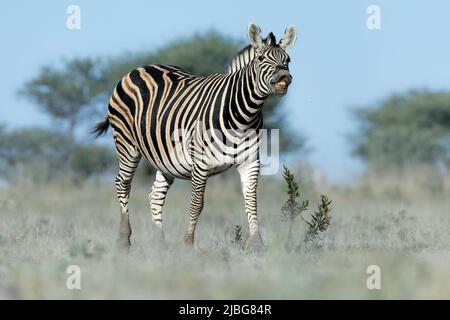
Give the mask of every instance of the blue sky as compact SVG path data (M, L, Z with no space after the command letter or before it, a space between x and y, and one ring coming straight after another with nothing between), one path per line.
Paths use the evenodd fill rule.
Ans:
M279 37L288 25L295 24L299 33L297 45L291 51L291 71L295 80L284 102L292 125L305 135L312 150L309 159L323 170L331 181L348 180L361 171L361 164L351 157L346 135L354 130L355 124L348 110L352 106L371 104L394 92L413 88L450 89L450 18L450 1L370 1L358 0L336 1L220 1L140 1L130 0L121 2L101 1L48 1L2 1L0 7L0 37L2 44L0 65L2 72L0 122L12 127L49 124L49 120L34 106L22 99L17 98L16 91L27 80L36 75L42 65L77 56L116 56L128 51L150 50L180 37L212 28L237 38L246 39L246 30L249 20L259 24L265 34L271 30ZM69 31L66 27L66 9L71 3L81 7L81 30ZM369 30L366 26L367 17L366 8L373 3L381 8L381 30Z

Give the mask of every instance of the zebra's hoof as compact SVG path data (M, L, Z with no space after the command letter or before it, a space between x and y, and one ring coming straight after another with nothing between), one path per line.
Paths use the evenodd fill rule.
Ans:
M244 245L244 251L252 253L264 253L267 249L267 248L264 244L260 235L259 234L251 237L247 239L246 243Z
M128 252L129 248L130 248L131 244L130 238L125 236L120 236L116 241L116 246L119 250L126 251Z
M158 231L154 233L153 237L153 241L156 245L158 248L162 249L166 249L168 248L165 239L164 233L162 231Z
M184 240L185 244L187 248L192 248L194 243L194 239L193 235L185 235Z

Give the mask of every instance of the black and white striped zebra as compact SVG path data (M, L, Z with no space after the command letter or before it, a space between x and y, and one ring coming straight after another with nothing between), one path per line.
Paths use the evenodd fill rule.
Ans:
M189 213L189 222L184 239L187 245L193 245L197 221L203 207L205 186L209 176L236 166L240 175L245 204L245 211L248 217L251 239L262 245L262 240L258 229L256 191L260 166L258 153L260 132L262 125L261 108L266 98L272 94L285 95L292 79L288 67L290 59L285 50L293 46L296 39L296 29L292 26L287 28L283 37L278 44L272 32L262 40L260 27L250 23L248 30L249 44L231 61L227 73L204 76L193 75L180 68L166 65L151 65L135 69L126 75L117 85L109 101L108 113L105 120L97 125L94 131L98 136L105 133L111 124L119 163L119 170L116 180L117 194L121 209L121 222L119 232L119 241L128 247L130 243L131 229L129 221L128 202L132 179L141 157L145 157L157 171L149 196L152 218L163 241L162 210L167 192L175 178L192 179L192 192Z

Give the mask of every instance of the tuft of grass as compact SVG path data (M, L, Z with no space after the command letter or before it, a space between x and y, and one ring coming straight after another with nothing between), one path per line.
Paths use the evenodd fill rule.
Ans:
M243 237L242 226L240 225L235 225L234 230L234 237L232 241L233 244L239 247L242 247Z
M104 246L98 244L94 244L92 240L88 240L82 243L77 243L72 245L69 249L69 253L70 257L74 258L79 256L90 259L91 258L99 259L104 255L105 251L105 250Z

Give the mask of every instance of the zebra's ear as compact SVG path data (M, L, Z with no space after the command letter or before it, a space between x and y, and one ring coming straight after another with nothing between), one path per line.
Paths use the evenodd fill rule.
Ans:
M283 49L285 50L294 46L297 37L297 33L296 29L294 25L291 25L286 29L284 34L282 38L279 43L279 46Z
M263 45L261 34L261 28L258 26L252 23L250 23L248 27L248 33L249 43L256 49L261 49Z

